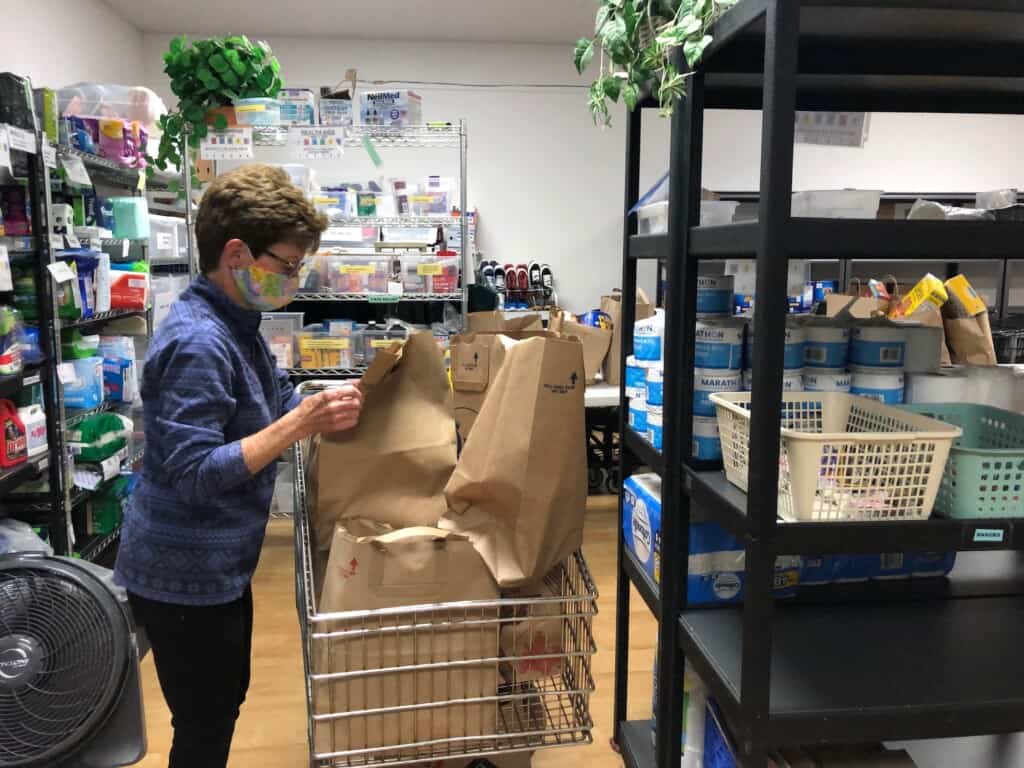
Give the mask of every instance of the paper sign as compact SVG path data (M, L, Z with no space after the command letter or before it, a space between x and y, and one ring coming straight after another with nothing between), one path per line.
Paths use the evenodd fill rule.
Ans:
M795 137L796 143L800 143L833 146L863 147L867 140L870 114L862 112L802 112L796 112Z
M139 170L136 188L139 192L145 191L146 187L147 178L146 174L144 170Z
M439 264L431 264L421 264L417 265L417 274L421 276L432 276L441 275L443 272L443 265Z
M974 531L973 543L1003 543L1004 539L1004 531L999 529L985 529L979 528Z
M64 236L68 248L74 248L76 249L81 247L80 241L76 235L72 232L67 232Z
M13 284L7 246L0 246L0 292L13 290Z
M124 239L121 244L122 246L122 260L127 261L129 256L130 246L130 242L128 239Z
M61 157L61 164L66 172L68 181L73 184L80 186L92 186L92 181L81 158L75 155L65 155Z
M57 261L47 265L47 268L50 272L55 282L59 284L73 280L75 275L70 268L67 262L63 261Z
M253 148L252 129L248 127L237 127L219 131L210 132L200 143L200 158L206 160L241 159L251 159L253 155Z
M401 281L389 280L388 283L388 294L392 296L401 296L404 292L404 286Z
M11 170L11 163L9 139L6 125L0 125L0 166Z
M344 149L344 128L339 126L318 126L312 127L294 126L289 129L289 142L292 148L292 155L298 159L336 159L342 157Z
M47 142L43 142L42 152L43 160L46 167L56 170L57 166L57 159L56 148Z
M374 274L377 268L371 264L366 264L364 265L339 265L339 272L342 274Z
M49 237L49 244L51 252L64 250L64 239L62 235L51 234Z
M33 132L15 126L7 125L10 148L33 154L37 154L37 149L36 138Z
M57 372L59 380L62 384L70 384L76 381L76 373L74 365L71 363L61 363L58 367Z
M396 303L400 301L402 295L383 293L372 293L367 295L367 301L371 304L387 304Z

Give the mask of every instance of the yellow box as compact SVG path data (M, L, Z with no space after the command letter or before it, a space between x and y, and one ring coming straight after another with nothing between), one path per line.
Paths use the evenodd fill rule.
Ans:
M913 289L909 292L889 311L888 316L890 320L907 318L914 314L925 303L933 304L936 308L940 308L949 298L944 286L940 280L933 275L929 273L916 284Z

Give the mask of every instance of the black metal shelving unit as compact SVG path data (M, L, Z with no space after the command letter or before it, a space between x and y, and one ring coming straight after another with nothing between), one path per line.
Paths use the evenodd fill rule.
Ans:
M666 269L664 446L660 455L622 420L624 478L643 465L662 475L661 587L648 579L619 538L614 738L630 767L679 766L684 656L718 702L736 737L738 760L744 768L764 768L770 749L789 745L943 738L1024 731L1024 696L1019 638L1024 630L1024 587L1014 569L1024 545L1024 520L926 521L898 523L781 523L777 518L779 431L788 258L971 261L1019 258L1024 230L1022 223L989 223L791 219L794 110L1024 114L1024 5L1018 0L892 0L744 0L715 23L708 49L672 119L668 234L638 237L634 218L624 218L622 366L632 347L638 260L659 259ZM749 486L762 491L748 495L728 484L720 470L690 458L697 275L701 259L756 258L758 330L754 352ZM812 588L795 601L773 602L772 576L776 555L806 553L879 553L905 550L958 550L961 562L985 573L966 587L953 579L930 585L866 585L853 589ZM698 227L705 109L763 109L758 221L711 227ZM690 524L697 516L718 521L745 545L745 603L732 608L690 609L685 606ZM630 586L634 585L659 620L657 729L654 754L650 753L650 721L626 722ZM627 209L638 198L642 112L627 115L625 201Z

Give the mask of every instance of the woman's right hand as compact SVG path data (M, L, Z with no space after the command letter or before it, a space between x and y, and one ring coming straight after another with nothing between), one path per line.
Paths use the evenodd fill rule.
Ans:
M299 407L304 432L308 435L344 431L354 428L358 423L364 400L363 392L356 384L346 384L339 387L327 389L304 399Z

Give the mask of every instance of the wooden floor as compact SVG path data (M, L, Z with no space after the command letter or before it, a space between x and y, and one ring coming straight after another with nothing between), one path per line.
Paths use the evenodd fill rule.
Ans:
M255 619L252 685L236 731L230 763L231 768L301 768L309 765L306 731L306 710L302 663L294 596L292 525L290 520L274 520L270 524L261 562L254 581ZM595 618L594 629L599 650L592 663L597 689L590 702L595 725L592 745L538 752L532 764L537 768L617 768L623 763L610 747L614 666L616 513L614 497L593 497L590 501L586 523L584 553L600 592L599 615ZM636 592L631 600L630 719L650 717L652 660L656 641L656 624ZM158 686L151 658L145 659L143 670L150 754L138 765L148 768L166 768L170 737L169 715Z

